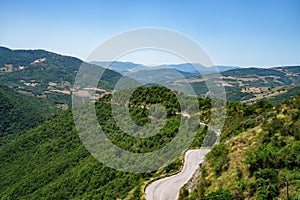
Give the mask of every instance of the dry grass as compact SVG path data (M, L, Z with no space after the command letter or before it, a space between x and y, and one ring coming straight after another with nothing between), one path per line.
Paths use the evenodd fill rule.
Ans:
M207 188L206 193L207 194L216 190L221 187L226 188L232 191L236 191L237 184L234 184L240 179L238 175L238 171L240 171L245 182L251 183L255 181L253 177L249 178L249 173L246 165L243 163L246 156L245 152L249 147L253 147L259 141L258 136L262 130L259 126L247 131L242 133L235 137L234 137L224 143L229 148L229 156L230 160L228 169L224 172L222 172L222 176L216 178L214 172L210 169L208 163L208 173L207 180L211 182L211 186ZM250 199L249 195L246 189L243 194L245 199Z

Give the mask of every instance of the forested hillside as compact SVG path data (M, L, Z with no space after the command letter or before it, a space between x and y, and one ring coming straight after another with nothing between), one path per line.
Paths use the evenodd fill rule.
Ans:
M77 72L82 64L93 67L97 66L82 61L76 57L65 56L43 50L12 50L4 47L0 47L0 82L26 94L43 98L47 98L61 107L65 109L69 107L71 103L70 94L73 89L73 85ZM274 103L278 103L291 97L296 95L300 90L300 81L299 77L300 71L300 66L288 66L286 67L262 68L238 68L234 69L228 68L221 69L220 75L215 81L219 84L223 85L226 91L227 100L248 103L253 103L261 99L268 100ZM194 89L196 94L203 97L209 96L208 90L205 81L202 77L187 69L193 68L191 64L184 64L180 65L167 65L167 68L163 70L159 67L155 70L148 70L141 72L130 73L133 78L144 76L164 76L171 80L174 78L174 84L178 84L182 81L171 68L178 70L177 72L182 74L190 83ZM98 89L109 91L113 90L115 84L122 75L112 70L106 70L99 82ZM122 73L125 71L131 70L142 65L126 62L112 62L112 68ZM208 69L207 70L204 74L214 73ZM101 66L101 62L92 62ZM226 69L232 70L222 71Z
M260 101L251 105L229 102L227 108L227 116L224 129L221 136L221 143L213 148L207 157L207 163L201 173L201 178L189 195L185 192L181 193L181 198L195 199L200 198L215 198L221 196L230 199L271 199L275 197L283 198L285 193L285 179L289 179L290 196L294 198L299 194L300 138L299 110L300 95L275 107L267 101ZM82 144L75 128L71 111L67 111L59 115L53 117L37 127L20 133L18 137L9 141L0 147L0 197L4 199L36 199L40 198L51 199L63 198L74 199L111 199L122 198L137 199L143 197L143 185L148 180L180 169L182 158L176 160L171 164L156 172L137 174L121 172L105 166L94 158L85 148ZM152 137L139 139L128 135L119 128L111 114L111 95L107 95L96 102L96 109L99 122L106 135L115 145L132 152L149 152L160 148L172 140L178 128L182 115L178 114L180 109L175 93L165 88L157 86L138 88L129 101L130 114L134 122L142 126L150 123L149 112L149 106L159 103L166 107L167 121L159 133ZM209 120L210 106L210 99L199 99L201 119ZM202 144L207 131L206 127L199 127L195 138L190 148L199 148ZM10 106L11 99L6 99L4 105ZM26 99L19 103L22 109Z
M43 50L12 50L4 47L0 47L0 83L4 84L18 91L31 96L36 96L40 98L46 98L59 106L65 109L71 106L71 99L70 95L75 80L76 74L82 64L92 67L95 67L95 65L88 64L75 57L65 56ZM113 90L114 85L121 76L119 73L106 69L99 83L99 88L106 90ZM96 67L100 69L102 67Z
M0 147L0 199L7 199L107 199L126 198L137 199L142 197L142 186L146 180L167 173L171 173L179 169L182 163L181 159L176 160L171 164L162 169L157 172L152 172L140 174L134 174L117 171L104 165L96 160L85 148L81 142L75 128L71 111L67 111L48 120L40 126L21 133L17 138ZM149 110L145 108L153 104L160 103L166 107L167 116L167 120L165 124L158 134L152 137L144 139L137 139L124 133L116 124L111 114L110 95L106 95L96 103L96 109L99 122L107 137L115 144L126 150L134 152L146 152L160 148L169 142L177 131L182 116L176 113L179 109L176 98L176 94L168 89L156 86L152 87L140 88L135 92L130 101L130 113L133 119L136 123L141 125L149 123ZM200 126L192 145L193 148L199 148L202 144L203 139L206 133L207 129ZM201 106L204 116L209 112L209 101L199 99Z
M270 101L277 104L284 100L286 100L298 94L300 90L300 66L288 66L284 67L264 68L242 68L234 69L222 72L220 74L214 81L225 88L227 100L231 101L247 103L253 103L261 99ZM196 93L201 96L207 96L205 95L208 91L204 79L200 77L193 77L188 80L194 88Z
M206 165L202 168L200 178L190 194L186 192L189 186L185 186L182 190L181 199L268 199L286 199L286 180L288 180L289 192L290 199L299 199L300 190L300 93L298 96L286 101L275 107L266 102L262 101L252 105L229 103L228 116L224 131L222 134L222 142L213 148L206 158Z
M52 104L44 99L40 99L22 94L18 93L6 86L0 84L0 147L7 140L10 138L14 138L23 131L34 127L40 124L52 115L58 112L58 108L56 108L54 104Z

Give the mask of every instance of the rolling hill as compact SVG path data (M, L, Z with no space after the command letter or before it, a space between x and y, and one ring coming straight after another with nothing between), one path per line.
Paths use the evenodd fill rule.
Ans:
M7 140L16 138L17 135L24 131L34 127L40 124L52 115L58 112L59 109L53 104L44 99L38 99L38 98L22 94L15 91L4 85L0 85L0 146L7 142Z
M237 199L249 198L253 199L278 197L282 198L284 194L284 180L280 177L287 177L290 181L290 194L293 198L300 189L298 170L300 166L299 149L300 130L299 123L299 105L300 95L275 107L271 103L261 100L251 105L228 102L226 122L221 135L221 143L214 148L208 156L200 177L189 186L192 191L190 194L185 191L181 193L181 198L187 199L208 198L215 198L219 196ZM108 167L99 162L86 150L77 134L71 110L55 116L36 127L20 133L17 137L0 146L0 198L5 199L35 199L39 198L48 199L66 198L71 199L125 199L143 199L143 186L150 180L156 177L176 172L182 164L182 158L155 172L138 174L121 172ZM136 91L130 101L130 113L134 122L142 126L149 123L147 108L140 106L161 103L167 107L167 122L158 134L148 139L137 139L124 133L115 123L111 113L110 101L111 95L107 95L96 101L96 110L99 122L108 138L116 145L128 151L137 152L148 152L162 147L172 139L180 121L180 116L176 114L179 110L174 93L165 88L154 86L140 88ZM200 127L190 148L199 148L202 144L207 129ZM202 120L209 115L210 99L199 99ZM271 192L263 189L269 185L273 188Z
M121 172L110 168L97 161L83 146L76 131L73 120L72 112L68 110L43 122L46 116L42 107L38 107L39 101L46 99L28 96L17 93L6 86L0 86L3 117L2 129L9 135L14 131L18 136L5 141L0 147L0 198L5 199L56 199L60 198L75 199L136 199L143 198L143 187L150 179L179 170L182 163L182 157L156 172L137 174ZM224 129L221 136L221 143L213 149L207 158L207 163L196 185L191 186L192 191L189 195L185 190L181 197L193 199L202 197L213 198L219 195L237 198L265 198L282 197L284 193L284 182L279 178L283 175L289 178L291 186L291 195L296 195L299 190L299 155L299 104L300 95L275 107L271 103L261 100L251 105L229 102L227 108L227 115ZM149 139L135 139L120 130L111 115L110 95L106 95L96 102L96 110L99 121L109 139L115 144L126 150L134 152L148 152L162 147L172 139L180 121L180 116L176 114L180 111L174 93L165 88L156 86L141 88L135 92L130 104L130 110L132 118L137 124L142 125L149 123L148 111L142 106L164 102L167 109L168 121L159 134ZM201 119L209 120L209 113L210 103L209 99L199 99ZM207 130L200 127L191 148L200 148ZM290 74L297 80L298 67L290 67L269 73ZM256 70L251 70L241 75L244 79ZM11 72L3 72L2 76L20 72L16 69ZM263 188L269 187L273 188L270 193ZM261 76L267 72L261 74L252 76Z
M274 103L279 103L280 101L288 99L293 96L297 95L300 89L300 66L285 66L287 67L264 68L239 68L221 72L217 79L213 80L220 85L222 84L226 91L227 100L248 103L252 103L257 101L261 99L269 100ZM208 92L208 90L205 84L205 80L201 77L193 77L188 80L194 88L196 93L201 96ZM177 82L181 82L178 79Z
M11 140L4 145L0 146L0 199L123 199L128 197L130 199L137 199L142 198L143 193L141 189L145 182L151 178L160 176L164 174L173 173L177 171L182 163L182 159L178 159L169 165L156 172L148 172L140 174L136 173L126 173L108 167L96 160L86 149L83 145L77 133L73 118L72 111L68 110L49 119L35 128L21 132L18 137ZM147 109L140 106L143 105L150 106L151 104L162 103L167 109L167 121L159 133L152 137L148 138L136 138L127 134L120 129L113 118L110 103L111 99L111 95L107 95L100 99L96 103L96 110L99 122L107 137L116 145L128 151L137 152L149 152L162 147L172 139L177 131L182 116L175 113L179 111L177 100L174 93L168 89L161 87L155 86L139 88L132 98L130 104L130 113L134 121L141 126L149 123L149 113ZM193 148L199 148L207 131L204 127L199 127L195 139L192 144ZM209 101L199 99L203 107L202 112L207 111L206 116L208 112ZM188 127L183 128L187 134L191 132ZM117 157L109 159L119 159Z
M0 47L0 83L7 85L16 90L25 94L49 99L59 107L65 109L69 107L71 102L70 95L76 74L81 64L91 65L76 58L68 56L64 56L43 50L12 50L4 47ZM263 98L275 103L279 102L297 94L300 89L300 66L292 66L268 68L243 68L228 66L215 66L220 72L220 76L215 81L219 84L223 84L228 100L248 103L252 103ZM150 67L129 62L112 62L110 70L106 70L104 75L98 87L107 91L113 90L115 84L120 77L125 74L132 78L139 78L142 76L153 76L158 74L167 78L175 84L180 84L181 79L177 74L181 74L183 78L188 80L195 90L195 93L202 97L207 97L209 95L205 81L194 68L192 64L185 63L181 64L165 65ZM213 71L196 64L205 76L209 76ZM97 62L95 61L91 63L99 66L107 64L109 62ZM117 72L111 71L116 70Z
M61 55L43 50L12 50L4 47L0 47L0 83L8 86L16 90L25 94L42 98L47 98L60 107L64 108L69 107L71 102L70 93L72 92L76 74L82 64L93 67L93 65L84 62L77 58ZM101 80L99 82L99 88L106 90L112 90L114 85L121 75L119 73L109 70L105 70Z

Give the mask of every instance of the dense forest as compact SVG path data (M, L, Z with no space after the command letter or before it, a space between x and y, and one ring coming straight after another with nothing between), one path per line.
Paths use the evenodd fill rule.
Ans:
M59 198L76 199L109 199L124 198L133 199L144 198L143 193L144 185L153 178L173 173L179 170L182 163L182 156L170 164L157 171L138 174L118 171L104 165L95 159L86 149L81 142L74 125L73 116L71 110L52 116L42 110L35 110L46 103L30 97L16 93L5 86L1 86L2 110L10 113L5 113L6 118L0 121L6 123L1 126L4 134L9 134L15 136L4 141L1 135L2 143L0 147L0 197L4 199L55 199ZM220 144L214 147L207 157L206 165L201 171L201 177L193 191L189 195L186 185L181 192L181 199L204 199L221 197L225 199L263 199L284 198L285 191L285 180L289 179L290 197L295 199L299 193L300 139L299 109L300 95L276 106L267 101L261 100L251 105L232 102L227 102L227 114ZM95 103L96 112L99 123L108 138L116 145L128 151L135 152L148 152L161 148L172 140L182 118L178 96L182 95L159 86L137 88L134 92L128 103L131 119L142 128L153 120L153 116L166 116L166 121L162 129L158 133L149 138L136 138L127 134L116 123L112 115L111 104L112 95L106 95ZM198 98L200 114L196 116L209 123L211 100ZM190 148L200 148L203 144L204 137L208 132L207 127L198 127L195 138L192 142ZM165 112L150 115L150 106L159 104L165 107ZM23 114L22 120L15 120ZM40 113L40 115L30 114L30 112Z
M127 198L137 199L143 196L143 186L145 181L164 174L173 173L179 169L182 164L182 158L173 162L157 172L148 172L140 174L123 172L115 170L104 165L95 159L85 148L82 144L75 128L71 111L67 111L51 118L37 127L23 132L15 139L0 147L0 198L5 199L105 199ZM176 99L177 94L163 87L155 86L153 87L146 87L137 89L130 100L130 114L135 122L141 125L149 123L149 111L145 108L154 104L160 103L166 107L167 117L166 123L156 136L145 139L138 139L128 135L120 130L115 123L112 117L110 103L111 95L107 95L95 103L99 123L107 136L114 144L124 149L134 152L145 152L157 149L168 143L174 136L177 130L182 116L175 113L179 111L178 103ZM196 132L196 137L192 144L191 148L200 148L207 131L207 128L199 126ZM209 109L209 101L203 99L199 99L200 104L203 111ZM144 104L146 107L139 106Z
M13 138L21 132L29 129L35 127L43 122L52 115L59 112L59 109L53 104L45 99L40 99L33 97L21 94L6 86L0 84L0 146L7 140Z

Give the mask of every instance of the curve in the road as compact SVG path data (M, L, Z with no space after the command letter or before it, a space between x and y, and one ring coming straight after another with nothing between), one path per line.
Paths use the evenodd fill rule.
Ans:
M151 184L147 186L145 192L146 200L174 200L178 198L179 192L181 188L187 183L189 179L191 179L193 175L199 166L204 160L207 153L210 152L211 148L202 148L200 149L188 150L185 155L184 164L182 171L172 176L160 179L151 183ZM209 127L210 130L214 131L219 138L220 133L219 129ZM204 123L200 123L201 127L205 125Z
M172 176L157 180L152 183L147 187L145 192L146 194L146 199L149 200L174 200L178 198L178 196L180 189L193 175L196 170L199 166L199 164L203 162L206 154L211 150L208 148L203 148L201 149L196 149L187 151L185 155L185 160L183 168L181 172Z

